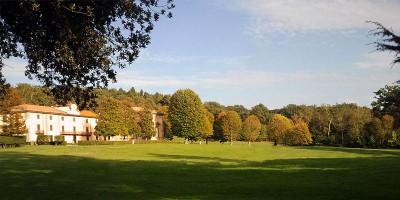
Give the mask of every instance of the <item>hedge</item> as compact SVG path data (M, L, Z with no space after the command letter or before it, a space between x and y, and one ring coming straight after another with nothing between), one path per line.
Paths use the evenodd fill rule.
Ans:
M0 145L2 148L9 147L14 147L21 146L25 144L26 144L26 137L24 136L0 136Z
M66 144L65 137L61 135L58 135L54 137L54 139L53 144L56 145L64 145Z
M36 141L38 145L47 145L51 144L52 140L52 136L50 135L39 135L38 134L37 139Z
M87 141L83 140L84 141L78 141L78 145L114 145L127 144L131 144L131 141L112 141L96 140L91 140Z

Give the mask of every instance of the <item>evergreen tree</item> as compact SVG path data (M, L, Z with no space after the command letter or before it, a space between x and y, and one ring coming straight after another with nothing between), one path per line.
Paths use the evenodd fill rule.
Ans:
M12 114L4 115L3 118L2 135L11 136L19 135L23 135L27 133L28 131L25 124L25 121L20 113L10 113Z

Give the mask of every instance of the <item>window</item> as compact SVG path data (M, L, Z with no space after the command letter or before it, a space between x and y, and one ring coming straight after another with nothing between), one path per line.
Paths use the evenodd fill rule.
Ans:
M74 116L73 118L73 122L77 121L76 120Z
M37 115L37 119L40 119L40 115L38 113Z
M64 117L62 115L61 120L64 121Z
M89 121L90 120L86 119L86 123L89 123Z
M49 119L52 120L52 115L51 116L50 114Z
M74 125L73 130L74 134L76 131L76 127Z
M62 132L66 131L65 130L63 125L62 128Z
M86 127L86 133L89 133L89 127Z
M37 132L40 132L40 124L37 124Z
M54 126L50 125L50 131L53 131L53 127Z

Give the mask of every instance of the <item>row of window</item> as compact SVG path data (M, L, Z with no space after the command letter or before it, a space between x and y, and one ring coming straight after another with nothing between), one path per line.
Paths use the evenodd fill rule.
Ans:
M40 132L41 129L39 128L41 127L40 124L37 124L37 132ZM65 132L65 127L63 126L61 126L61 132ZM53 131L53 125L50 125L49 128L50 131ZM76 128L77 127L73 126L73 132L76 132ZM89 130L89 127L86 127L86 131L88 134Z
M37 114L37 119L40 119L40 114ZM52 120L52 115L50 115L49 118L49 120ZM61 121L64 121L64 116L62 116L61 119ZM73 118L73 122L77 121L76 120L74 116ZM89 121L90 120L86 119L86 123L89 123Z

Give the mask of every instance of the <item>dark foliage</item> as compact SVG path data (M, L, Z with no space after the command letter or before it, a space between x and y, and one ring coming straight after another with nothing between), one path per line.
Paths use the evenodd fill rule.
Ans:
M73 100L82 108L92 101L95 96L93 92L94 88L103 87L116 80L116 72L114 66L122 68L131 63L138 57L140 49L145 48L150 42L150 34L153 29L154 23L161 15L172 16L169 10L173 8L172 0L161 2L157 0L145 0L83 1L74 0L70 1L59 0L49 1L32 0L30 1L16 0L14 1L0 1L0 71L3 65L1 61L10 57L20 57L28 60L25 73L30 79L35 78L49 88L58 102L64 104L68 101ZM0 93L7 87L5 81L0 73Z

